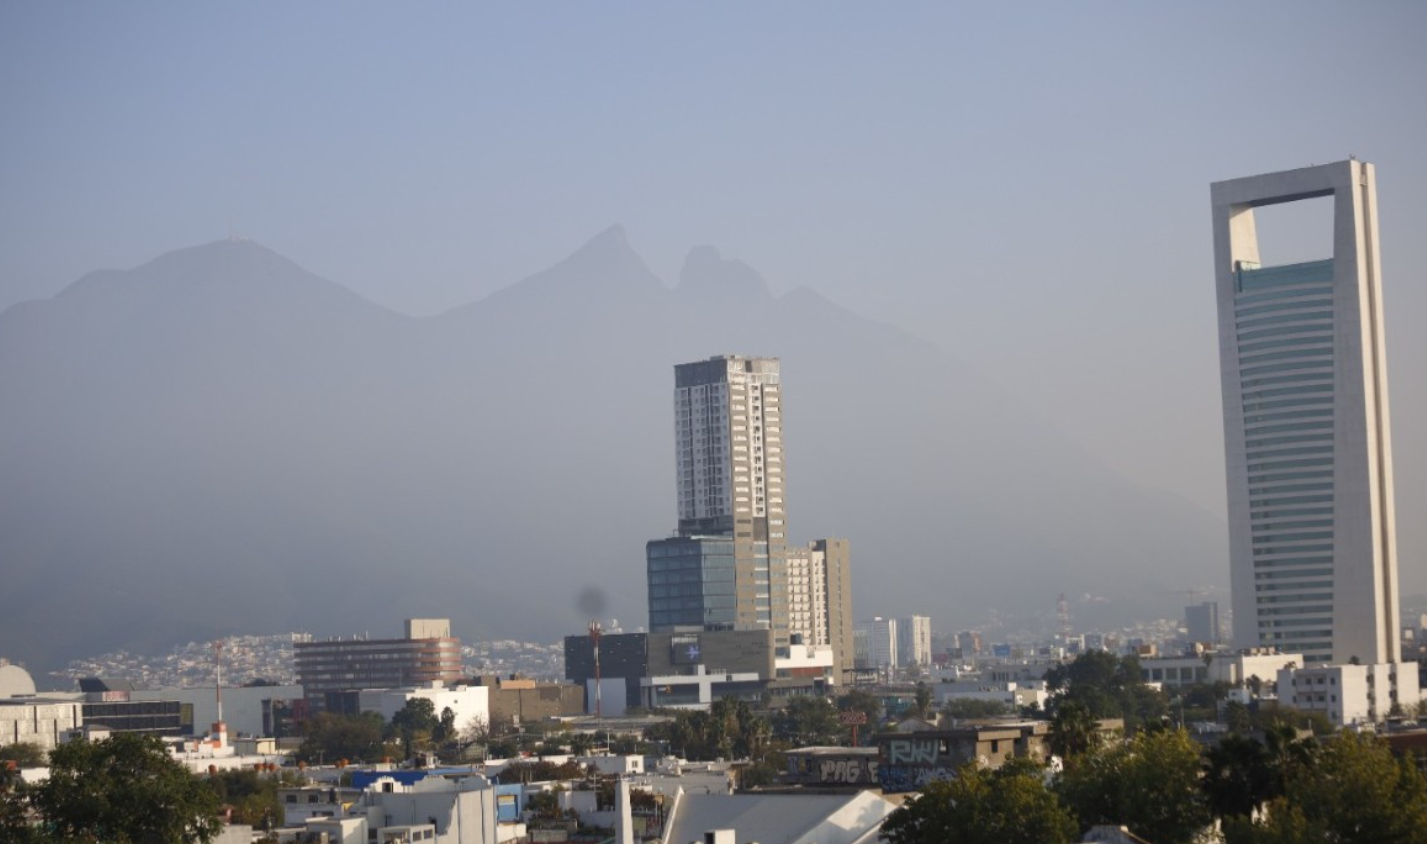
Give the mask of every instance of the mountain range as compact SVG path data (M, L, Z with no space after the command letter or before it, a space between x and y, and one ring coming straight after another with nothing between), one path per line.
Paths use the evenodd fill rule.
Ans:
M1054 607L1058 592L1095 595L1104 621L1174 611L1186 601L1169 590L1228 579L1223 521L1170 493L1137 487L1106 468L984 376L908 332L854 314L805 287L776 297L755 270L706 246L692 249L673 287L652 274L616 225L553 267L475 303L432 317L413 318L384 309L250 241L228 240L169 253L133 270L90 273L51 299L20 303L0 314L0 654L40 672L81 655L244 633L306 630L318 635L395 635L404 616L449 616L461 638L553 639L584 629L592 593L630 630L646 623L643 545L675 527L672 396L674 364L726 353L778 356L783 364L789 539L847 537L853 550L855 612L861 616L925 614L946 631L974 626L993 608Z

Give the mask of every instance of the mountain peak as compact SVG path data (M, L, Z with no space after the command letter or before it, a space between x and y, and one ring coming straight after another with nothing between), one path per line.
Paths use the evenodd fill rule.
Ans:
M676 291L679 295L702 300L716 300L745 301L751 299L770 299L771 295L767 283L754 269L743 262L735 259L724 259L716 248L711 246L699 246L691 249L687 256L680 274L680 281Z

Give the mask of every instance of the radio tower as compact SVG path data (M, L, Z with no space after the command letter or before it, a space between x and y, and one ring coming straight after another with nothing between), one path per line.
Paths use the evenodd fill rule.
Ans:
M600 657L600 645L601 627L598 619L592 619L589 624L589 634L592 640L595 676L596 683L595 688L595 714L598 722L602 718L601 707L601 680Z
M227 731L223 716L221 688L221 659L224 646L224 640L218 639L213 641L212 646L214 654L216 678L215 683L215 691L217 711L216 721L212 726L212 731L216 736L216 746L220 748L227 748Z

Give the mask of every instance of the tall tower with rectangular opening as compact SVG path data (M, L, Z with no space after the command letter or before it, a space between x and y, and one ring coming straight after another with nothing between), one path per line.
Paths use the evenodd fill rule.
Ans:
M1348 161L1220 182L1211 185L1227 475L1234 638L1237 647L1271 646L1303 654L1308 662L1399 662L1398 583L1374 168L1363 161ZM1256 207L1328 197L1334 205L1331 256L1323 260L1275 266L1261 262L1254 216Z

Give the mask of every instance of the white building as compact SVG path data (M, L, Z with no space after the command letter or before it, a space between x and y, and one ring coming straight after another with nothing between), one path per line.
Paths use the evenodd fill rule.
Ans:
M489 687L464 685L448 686L433 682L430 686L389 689L364 690L359 693L359 706L362 712L379 712L388 722L413 699L422 698L431 700L438 719L446 708L450 708L455 716L455 723L459 729L470 723L472 718L478 718L484 723L490 723Z
M1138 661L1144 681L1165 688L1174 688L1206 683L1223 682L1235 686L1242 686L1256 676L1264 687L1273 683L1279 670L1288 665L1300 666L1305 664L1303 655L1295 653L1277 653L1251 652L1242 654L1214 653L1206 655L1187 655L1140 657Z
M1398 582L1377 211L1373 165L1349 161L1215 183L1212 198L1229 513L1235 647L1262 646L1302 652L1310 663L1398 662ZM1254 215L1258 207L1325 197L1334 204L1331 255L1325 260L1274 266L1273 255L1260 255Z
M849 542L844 539L821 539L802 547L789 549L787 562L788 580L789 630L792 637L800 637L804 645L831 646L835 655L831 676L835 684L843 681L843 669L853 667L854 656Z
M1368 665L1337 665L1305 668L1285 667L1277 673L1279 703L1304 711L1323 713L1336 727L1379 724L1394 712L1393 705L1398 705L1400 711L1421 701L1417 663L1383 663Z
M882 671L889 671L899 665L898 656L898 627L896 619L875 617L869 621L862 622L858 625L866 640L866 651L865 664L858 667L873 668Z
M286 823L302 826L306 833L327 835L326 841L343 844L368 844L372 842L430 842L434 844L498 844L501 840L495 788L484 777L474 775L458 778L426 777L409 786L390 777L381 777L355 796L347 789L302 789L281 791L285 799Z
M898 620L897 624L898 642L898 667L918 667L931 665L931 620L929 616L914 615Z

